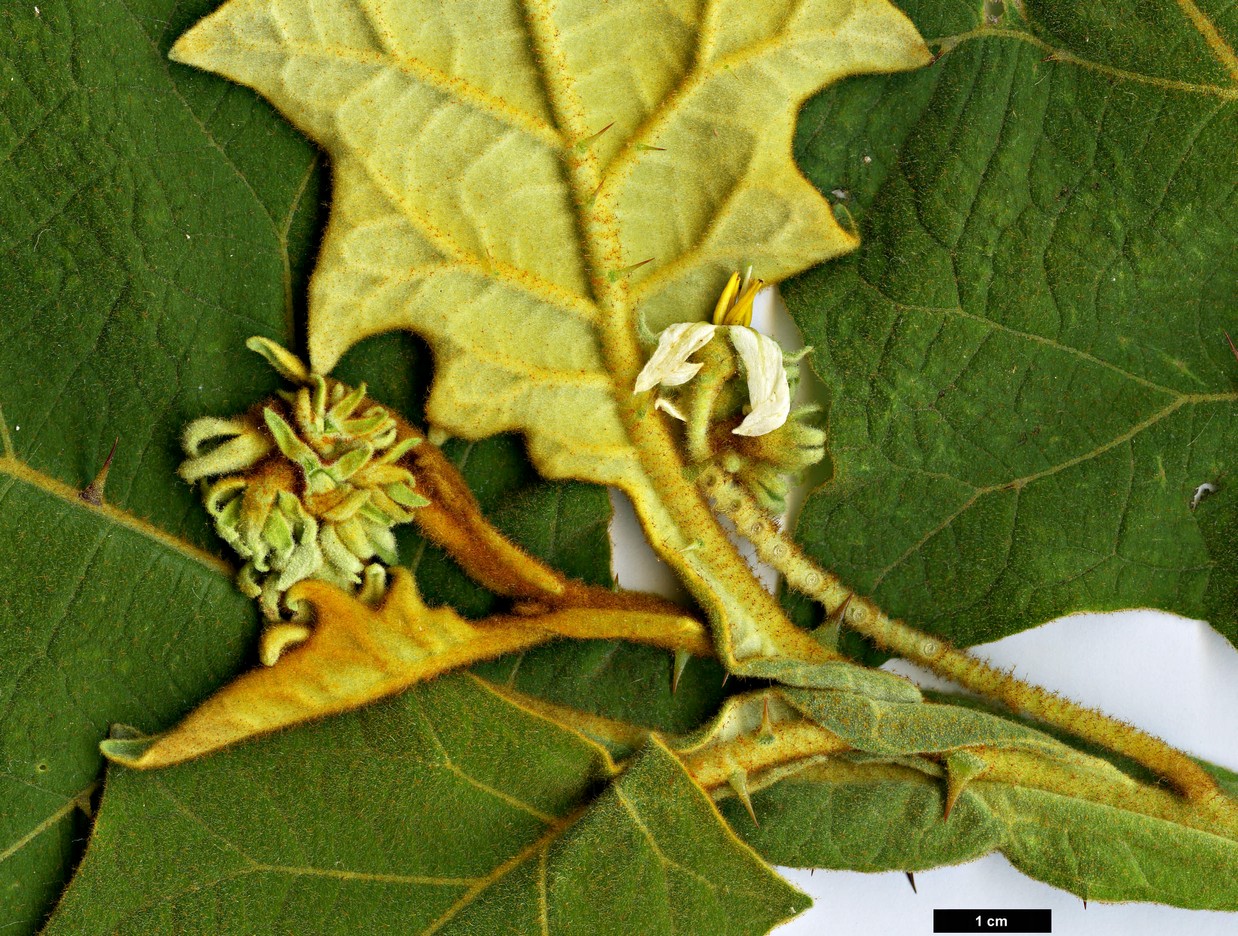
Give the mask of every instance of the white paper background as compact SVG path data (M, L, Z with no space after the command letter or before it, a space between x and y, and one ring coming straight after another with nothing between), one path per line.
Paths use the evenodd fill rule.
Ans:
M1021 677L1137 725L1198 756L1238 770L1238 652L1206 624L1146 609L1119 613L1076 615L974 649L1000 667L1014 666ZM1093 936L1188 933L1192 936L1235 936L1238 932L1238 913L1188 911L1147 904L1104 905L1092 901L1085 909L1080 899L1023 876L998 854L971 863L916 873L917 895L901 872L877 874L779 869L813 898L814 907L775 932L780 936L798 936L932 933L933 908L1052 908L1053 933ZM617 510L611 527L616 575L623 586L676 597L684 595L673 575L646 545L630 506L621 495L611 496ZM790 349L799 345L798 335L784 312L763 301L754 323ZM930 687L947 686L935 677L897 660L886 665ZM772 584L775 576L763 569L763 580Z

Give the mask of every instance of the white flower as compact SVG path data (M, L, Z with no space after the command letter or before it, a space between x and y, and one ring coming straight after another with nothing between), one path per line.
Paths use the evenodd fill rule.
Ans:
M747 378L749 397L752 408L741 424L733 430L734 434L750 436L764 435L782 426L787 420L790 410L790 390L781 347L772 339L746 326L729 326L730 338L743 363Z
M704 364L688 361L689 357L704 346L720 331L727 333L743 365L747 380L751 410L733 433L745 436L761 436L785 424L790 411L790 391L781 348L774 340L744 325L716 325L709 323L675 323L664 330L654 353L637 377L634 393L646 392L658 385L672 387L686 383L699 372ZM660 399L656 405L677 418L684 418L672 405Z
M675 323L662 331L657 348L638 376L636 381L634 393L645 392L658 385L673 387L686 383L703 368L703 363L691 363L686 360L711 340L716 327L708 322Z

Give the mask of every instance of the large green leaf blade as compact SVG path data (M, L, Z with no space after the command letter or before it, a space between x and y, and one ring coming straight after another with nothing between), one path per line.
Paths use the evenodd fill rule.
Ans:
M0 596L0 701L0 861L0 917L7 926L33 927L62 887L65 870L76 854L74 808L88 809L100 767L98 744L112 722L143 721L173 722L234 671L249 652L255 616L249 602L234 590L224 563L189 546L114 512L87 506L72 491L44 476L0 462L0 566L6 570L7 584Z
M176 5L159 0L141 5L76 3L5 16L0 107L0 205L4 205L0 273L6 299L5 328L0 353L6 383L0 403L18 457L36 469L75 486L90 482L115 438L122 438L109 476L108 500L210 549L214 543L193 491L173 478L181 454L175 441L187 420L206 413L232 412L271 392L278 382L259 361L243 361L223 374L218 365L256 331L288 340L295 296L303 290L320 181L315 149L277 121L263 103L166 62L167 30L209 4ZM259 147L239 137L237 126L266 129Z
M1232 474L1238 434L1238 365L1226 341L1235 296L1233 119L1238 85L1184 12L1168 6L1156 51L1139 46L1152 34L1120 5L1031 4L1026 22L1011 8L995 26L960 8L918 1L907 12L943 54L930 70L903 76L862 79L826 92L806 107L799 140L800 163L821 189L835 192L864 235L860 251L787 284L786 296L830 393L832 479L807 503L798 534L817 556L891 611L966 644L991 640L1067 612L1151 605L1210 620L1232 640L1238 639L1238 607L1230 600L1234 542ZM1192 511L1192 494L1205 482L1219 489Z
M252 660L255 609L236 590L195 491L175 478L181 428L194 417L239 412L275 389L278 380L243 344L255 332L295 347L294 320L302 309L324 186L318 152L250 92L166 61L167 48L180 32L214 5L208 1L137 0L114 4L75 2L11 11L0 19L0 281L6 300L0 352L0 534L0 801L0 926L12 933L33 932L60 892L80 853L101 765L97 745L115 721L163 731ZM507 440L470 454L473 473L487 484L517 474L525 487L537 481L519 445ZM595 490L575 514L589 534L575 571L605 574L605 494ZM446 559L439 560L440 601L488 603ZM100 510L77 499L119 436ZM556 553L583 544L557 543Z
M674 757L655 741L610 788L601 787L615 769L600 747L503 699L473 677L457 676L432 682L377 706L242 746L203 761L150 773L118 770L111 775L87 859L46 931L52 933L335 932L344 917L351 932L541 932L547 919L555 932L605 933L652 932L760 933L806 906L806 899L774 874L722 824L707 796L693 784ZM142 881L142 887L116 888L126 877Z
M364 933L404 920L409 927L428 925L502 862L545 834L607 770L601 751L539 719L525 715L468 679L441 680L393 701L178 768L149 773L118 770L111 777L86 861L47 932L252 932L280 925L329 932L333 905L340 901ZM135 873L143 886L118 893L116 883Z
M0 288L7 299L0 345L0 568L0 847L0 926L13 933L33 931L59 893L76 858L101 763L96 744L115 720L169 725L233 673L247 656L256 614L233 588L227 564L203 549L211 539L193 491L175 478L180 428L192 416L242 407L275 385L259 361L219 367L255 330L283 336L292 294L303 286L319 179L314 151L254 99L165 62L166 28L202 12L204 5L156 1L138 5L73 3L10 10L0 21ZM77 499L119 436L101 509ZM267 127L260 147L229 139L235 125Z

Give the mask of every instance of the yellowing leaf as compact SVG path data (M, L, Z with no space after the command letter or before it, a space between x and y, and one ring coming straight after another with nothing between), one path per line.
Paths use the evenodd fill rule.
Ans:
M541 473L617 485L631 496L656 548L673 564L719 623L723 655L734 660L786 653L819 659L822 651L790 627L735 554L684 473L669 427L646 396L631 393L645 355L637 334L707 315L731 271L750 257L765 280L778 280L856 246L790 159L797 106L811 93L848 74L913 68L931 59L915 28L885 0L598 2L594 0L496 0L487 3L374 0L231 0L179 40L172 57L257 88L330 153L334 177L332 216L311 288L309 345L315 370L327 372L350 346L369 335L402 327L424 336L436 354L437 371L427 410L429 421L462 438L522 431Z
M361 707L457 668L540 645L559 636L602 639L626 639L707 656L711 647L699 624L690 618L635 607L558 609L530 616L495 616L476 622L467 621L448 606L426 607L407 569L394 568L390 588L377 609L328 582L310 579L296 584L288 594L313 608L314 626L297 637L303 641L289 648L277 644L271 665L256 668L223 687L168 733L150 739L123 730L101 744L101 751L113 761L141 769L163 767L189 760L259 735Z
M428 608L421 602L409 573L397 568L383 606L375 610L328 583L312 580L295 585L292 594L314 606L317 622L306 642L285 651L274 664L249 671L219 691L168 733L155 738L113 737L100 746L108 758L131 767L152 768L175 764L248 738L329 714L351 710L466 663L530 647L546 639L539 631L515 626L479 627L465 620L449 608Z

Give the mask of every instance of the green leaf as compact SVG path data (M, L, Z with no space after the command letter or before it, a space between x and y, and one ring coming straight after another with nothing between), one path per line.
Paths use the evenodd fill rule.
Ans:
M802 115L796 153L805 172L859 225L861 250L785 285L785 295L830 395L829 450L834 475L807 504L798 535L816 556L893 613L967 644L988 641L1068 612L1150 605L1209 620L1232 640L1238 640L1238 603L1234 599L1238 504L1238 365L1222 330L1234 333L1233 302L1238 260L1231 246L1238 214L1234 200L1235 23L1231 9L1213 23L1193 4L1131 5L1058 1L1007 5L999 23L984 23L981 8L914 0L906 10L940 56L932 68L906 75L851 80L814 98ZM1192 494L1206 481L1219 489L1192 510Z
M60 892L80 853L101 767L98 744L115 722L163 730L253 662L254 607L238 593L195 491L176 479L180 431L195 416L241 410L272 392L278 381L261 359L244 351L244 340L257 331L293 345L325 190L318 152L250 92L166 61L170 41L213 5L209 0L101 4L76 0L12 10L0 19L0 286L6 298L0 357L0 569L0 929L13 935L33 931ZM456 447L484 503L498 503L518 477L522 489L537 482L519 443L507 439ZM605 576L605 493L575 491L576 519L587 541L558 543L552 562L573 550L577 572ZM386 369L363 377L417 413L420 399L398 345ZM458 590L435 599L489 602L443 557L430 584L445 580ZM119 436L100 508L78 499ZM670 665L654 654L648 665L660 675ZM412 562L415 543L400 553Z
M739 797L725 798L718 806L733 827L770 862L784 866L873 872L893 870L912 871L969 861L990 853L1000 845L1005 830L1000 820L972 793L966 789L952 809L949 821L944 820L945 781L910 767L888 763L852 763L842 760L820 764L751 794L751 803L760 825L754 825Z
M1125 812L1083 800L1041 791L1012 788L984 789L981 796L1010 831L1001 851L1020 871L1088 899L1116 901L1140 900L1160 902L1195 909L1238 910L1238 884L1229 871L1238 860L1238 844L1232 839Z
M1057 792L977 779L967 785L946 818L946 780L900 764L822 762L751 795L751 803L760 825L755 827L737 797L724 800L719 807L738 832L770 862L790 866L868 871L917 870L969 861L998 850L1024 873L1092 901L1154 901L1192 909L1238 910L1238 886L1226 871L1238 858L1238 842L1222 835Z
M456 676L426 684L396 699L204 760L153 773L112 772L88 856L46 933L122 933L331 932L345 906L350 930L426 932L557 932L604 933L653 932L760 933L806 907L807 900L769 870L725 828L707 797L690 781L674 757L655 741L618 780L596 796L614 768L600 747L500 698L472 677ZM143 886L116 889L116 881L137 875Z
M239 359L236 350L256 330L280 335L302 289L321 179L314 150L250 96L166 63L167 36L205 9L202 2L178 5L74 3L10 8L0 20L0 255L0 290L6 298L0 341L0 568L0 925L6 933L31 932L47 911L80 853L82 810L88 810L101 767L97 744L116 720L168 726L249 658L255 611L233 588L193 491L175 479L180 428L194 415L243 407L275 386L262 362ZM120 440L99 508L79 500L117 436Z
M256 615L250 602L236 592L221 561L117 511L86 506L69 488L8 461L0 464L0 567L6 570L0 605L0 802L0 924L16 932L30 932L63 886L65 872L76 856L80 830L75 811L89 811L100 768L98 743L113 722L173 723L197 701L233 674L250 653Z

